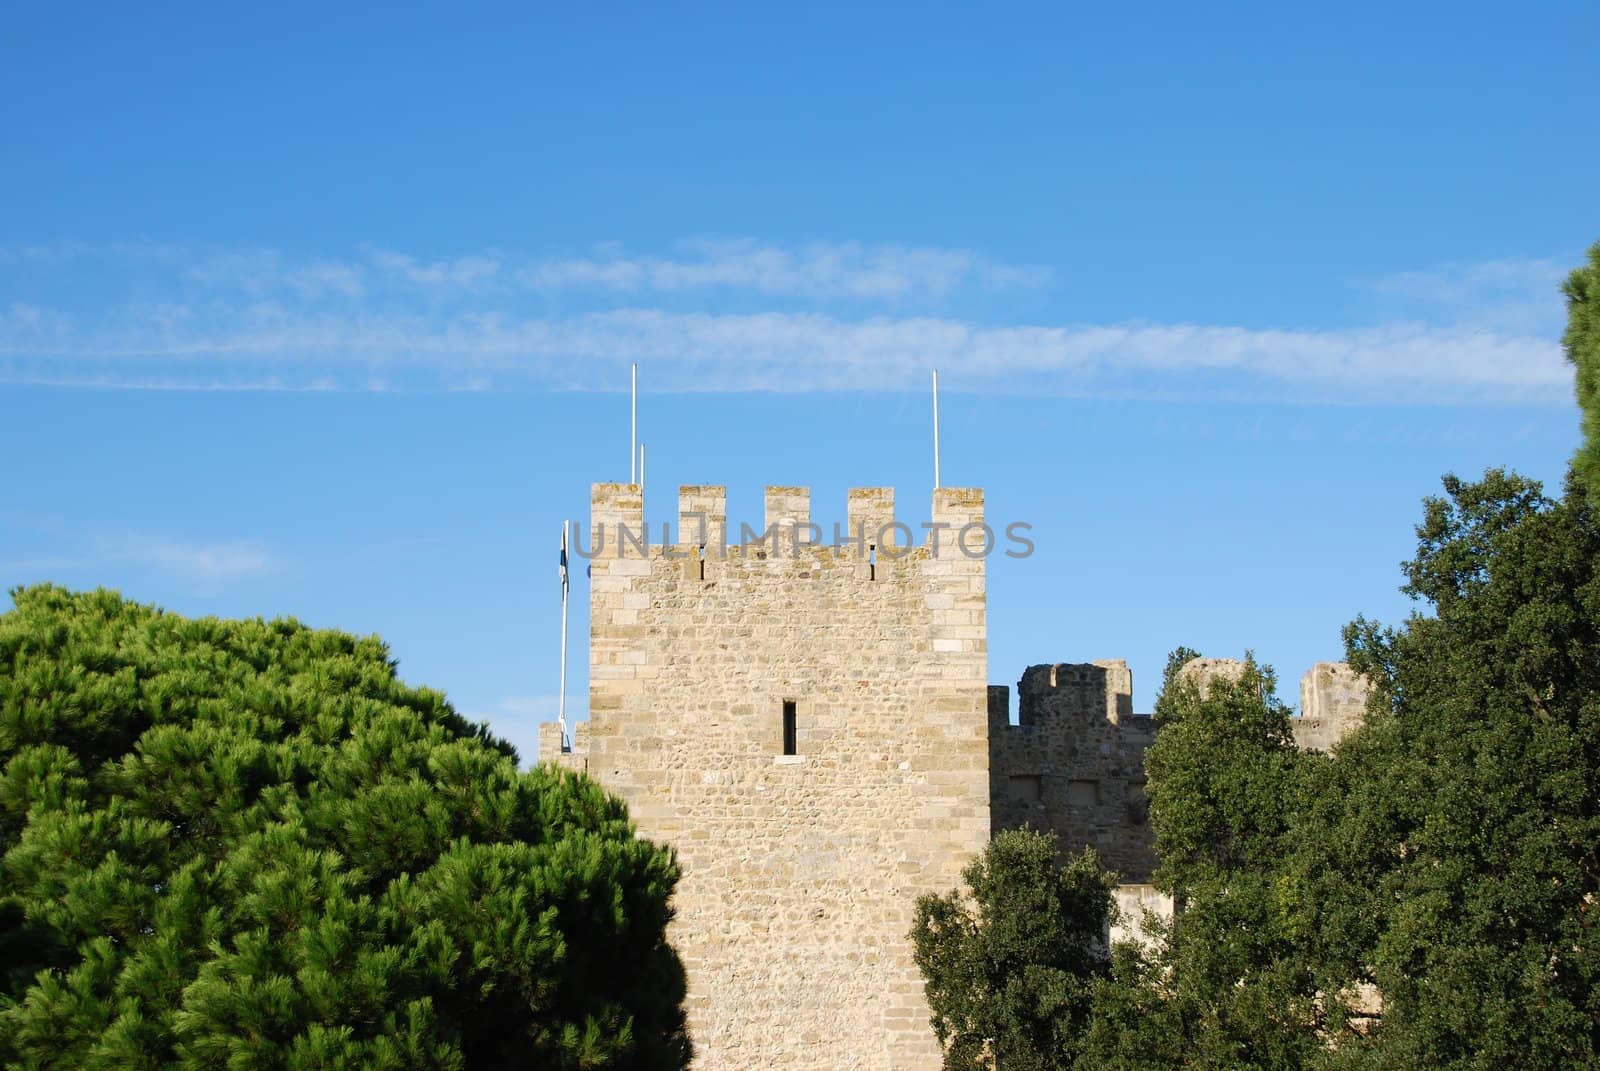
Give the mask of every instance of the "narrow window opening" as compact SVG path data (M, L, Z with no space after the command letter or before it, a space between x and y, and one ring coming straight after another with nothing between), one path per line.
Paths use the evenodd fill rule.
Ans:
M876 577L876 548L875 544L869 544L868 550L869 558L869 581L875 581Z
M698 563L699 571L699 580L705 581L705 545L701 544L698 549L698 553L699 559Z
M783 755L792 756L797 754L796 701L786 699L783 703Z

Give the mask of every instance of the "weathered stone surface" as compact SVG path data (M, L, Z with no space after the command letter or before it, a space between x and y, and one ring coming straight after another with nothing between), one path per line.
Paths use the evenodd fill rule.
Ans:
M1094 846L1104 865L1118 875L1117 903L1122 916L1111 936L1142 936L1145 910L1170 918L1173 901L1149 885L1156 861L1145 792L1144 753L1156 736L1154 718L1131 713L1132 680L1125 662L1105 660L1091 663L1044 665L1027 668L1019 684L1018 724L1009 724L1009 688L990 687L991 819L994 831L1029 826L1057 833L1063 853L1074 854L1086 846ZM1319 663L1301 679L1302 713L1290 721L1297 745L1306 749L1329 750L1362 720L1369 692L1368 684L1344 663ZM1217 680L1239 681L1246 663L1232 659L1193 659L1179 672L1194 681L1203 696Z
M1132 676L1124 661L1032 666L1019 682L1019 725L1008 724L1009 688L991 687L990 753L991 818L994 830L1025 827L1056 831L1064 851L1076 853L1085 845L1094 847L1104 864L1128 884L1148 883L1155 862L1149 829L1142 756L1156 734L1151 717L1132 714Z
M1292 721L1295 740L1302 748L1329 751L1364 719L1371 692L1370 685L1347 664L1323 662L1317 664L1301 678L1301 715Z

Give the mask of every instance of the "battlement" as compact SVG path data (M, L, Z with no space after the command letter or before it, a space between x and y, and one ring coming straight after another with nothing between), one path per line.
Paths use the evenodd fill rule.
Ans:
M938 488L933 491L928 521L902 519L896 516L894 488L850 488L843 523L835 520L825 527L812 518L810 488L801 486L767 486L764 497L764 515L759 530L746 521L731 529L727 511L727 488L723 485L686 485L679 487L677 532L649 531L645 526L643 489L639 484L599 483L592 485L590 532L587 544L579 547L584 556L640 558L663 552L673 557L691 549L698 556L728 557L758 553L799 555L811 547L860 558L901 557L923 548L934 557L982 557L995 550L996 534L985 525L983 491L976 488Z
M1297 745L1306 749L1329 751L1364 720L1372 695L1371 683L1356 673L1347 663L1316 663L1302 678L1300 688L1301 701L1300 714L1292 724Z
M1017 725L1010 724L1010 687L1002 685L989 686L988 709L991 733L1008 729L1032 729L1067 723L1099 720L1140 730L1150 728L1149 715L1132 713L1132 674L1124 660L1098 660L1087 663L1038 664L1025 669L1018 686L1019 704ZM1297 742L1305 748L1328 750L1363 720L1371 693L1370 684L1344 662L1318 662L1300 680L1300 714L1293 719ZM1239 682L1247 666L1242 660L1195 658L1181 667L1180 676L1194 682L1203 697L1216 681Z
M1364 719L1372 691L1370 683L1344 662L1318 662L1300 680L1300 712L1290 722L1297 746L1307 750L1329 751ZM1245 669L1245 662L1233 659L1193 659L1179 671L1186 677L1195 680L1202 696L1216 680L1240 681Z
M1124 660L1098 660L1090 663L1038 665L1026 668L1019 684L1019 719L1022 725L1031 725L1052 717L1101 717L1114 725L1132 717L1132 674Z
M579 771L586 770L588 722L580 721L570 725L569 749L564 750L559 723L552 722L540 723L538 735L540 761L554 764Z

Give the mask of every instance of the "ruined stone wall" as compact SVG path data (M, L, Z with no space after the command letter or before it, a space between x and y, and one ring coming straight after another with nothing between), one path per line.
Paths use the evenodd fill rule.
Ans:
M955 887L962 867L982 849L990 833L984 560L963 554L947 534L939 546L819 546L808 543L809 497L804 488L769 488L766 523L781 528L778 543L720 548L727 521L723 487L682 488L678 545L616 549L616 523L642 528L642 491L635 485L595 485L588 548L605 538L605 550L591 562L590 719L566 756L541 737L542 755L588 772L628 802L641 834L676 846L683 871L671 935L689 973L688 1011L699 1068L937 1068L941 1063L908 938L916 896ZM852 490L847 524L865 527L867 545L894 515L891 490ZM980 490L936 490L931 520L960 526L983 519ZM793 703L797 754L784 755L784 704Z
M1115 897L1121 918L1112 928L1112 940L1142 935L1146 910L1170 919L1174 904L1150 883L1156 860L1145 791L1144 754L1157 733L1154 718L1132 713L1132 680L1125 661L1029 666L1019 683L1018 724L1009 724L1009 688L991 685L989 696L991 826L994 832L1026 826L1056 832L1063 852L1074 853L1092 845L1104 865L1118 875ZM1327 751L1362 721L1369 692L1368 684L1344 663L1318 663L1301 679L1301 714L1290 721L1299 747ZM1194 659L1183 668L1203 690L1214 680L1239 681L1246 665L1234 659Z
M1347 735L1362 723L1371 693L1371 686L1345 662L1318 662L1302 676L1300 684L1300 711L1291 720L1291 729L1296 743L1301 749L1329 752ZM1238 683L1245 670L1245 662L1233 659L1195 659L1183 665L1181 673L1196 680L1203 696L1210 681L1222 679Z
M1347 664L1326 662L1317 664L1302 678L1300 687L1301 703L1299 716L1291 720L1296 743L1303 749L1329 751L1363 721L1371 694L1370 685Z
M1090 663L1029 666L1019 684L1019 725L1009 725L1009 688L991 687L990 755L991 823L994 831L1028 826L1057 832L1064 850L1074 853L1086 845L1094 847L1103 864L1127 884L1148 883L1155 862L1145 794L1144 753L1156 734L1152 717L1132 714L1132 676L1124 661L1101 661Z

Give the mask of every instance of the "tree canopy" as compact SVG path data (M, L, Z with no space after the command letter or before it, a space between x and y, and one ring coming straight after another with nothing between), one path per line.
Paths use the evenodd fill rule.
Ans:
M1444 496L1427 500L1415 558L1407 565L1408 591L1430 607L1393 631L1359 620L1347 630L1351 661L1379 687L1380 705L1342 751L1338 771L1308 822L1304 868L1319 898L1340 897L1355 909L1325 916L1323 950L1384 993L1384 1015L1368 1046L1348 1049L1351 1063L1470 1068L1592 1066L1600 1055L1600 953L1595 906L1600 884L1600 529L1588 500L1574 484L1562 500L1548 499L1537 482L1493 470L1479 483L1446 478Z
M188 619L99 592L77 594L44 585L13 591L14 609L0 617L0 1064L31 1068L679 1068L687 1062L682 968L663 937L678 869L671 851L637 838L623 806L585 778L548 768L519 773L513 749L461 718L438 693L404 685L382 642L284 621Z
M962 872L966 890L918 898L913 936L916 961L924 974L935 1032L945 1046L947 1071L987 1071L997 1065L1011 1071L1055 1071L1074 1067L1088 1023L1093 980L1104 970L1103 938L1111 905L1108 881L1091 850L1058 867L1056 838L1030 829L997 833L983 854Z
M1591 495L1600 496L1600 241L1588 251L1588 262L1572 272L1562 288L1568 303L1568 323L1563 339L1566 355L1575 367L1577 401L1583 414L1583 443L1573 461L1573 468Z

